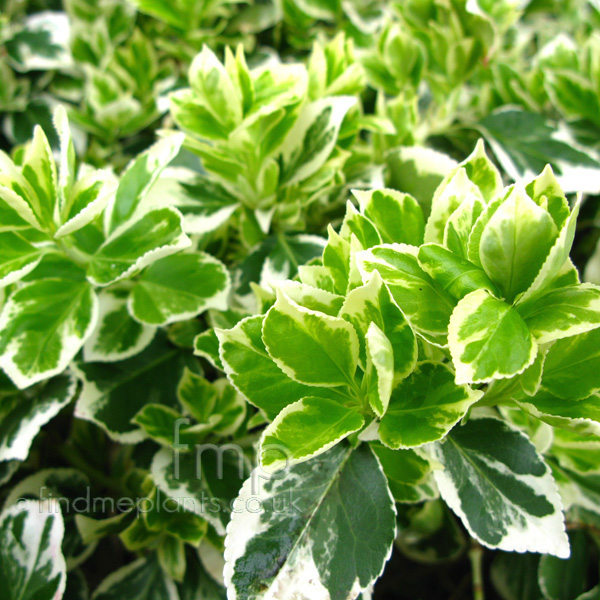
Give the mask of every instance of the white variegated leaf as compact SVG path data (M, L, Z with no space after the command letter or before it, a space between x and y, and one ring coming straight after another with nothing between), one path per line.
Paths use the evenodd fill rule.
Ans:
M132 318L127 309L127 293L119 290L103 290L98 294L99 308L97 325L83 346L84 358L86 362L113 362L123 360L141 352L151 343L156 331L155 327L140 323Z
M0 595L4 600L61 600L66 584L66 565L61 549L64 532L64 526L59 503L55 500L45 501L24 500L4 511L0 516Z
M433 473L443 499L460 518L471 535L485 546L506 551L549 553L564 559L569 556L569 546L559 494L549 469L526 436L497 418L473 418L461 427L455 428L443 442L431 446L433 457L445 467Z

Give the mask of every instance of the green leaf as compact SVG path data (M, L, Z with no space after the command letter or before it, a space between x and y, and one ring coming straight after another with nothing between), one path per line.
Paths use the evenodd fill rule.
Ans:
M279 289L289 298L297 304L306 308L324 313L331 316L337 316L341 308L344 301L344 297L297 281L288 280L281 283L273 284L273 289Z
M178 444L194 444L201 441L204 434L210 431L213 422L219 420L219 415L214 415L215 419L197 426L190 426L190 420L174 409L160 404L147 404L133 417L132 422L140 427L148 437L159 444L172 448Z
M364 418L360 413L333 400L319 397L309 396L285 407L265 430L261 439L260 454L261 466L271 472L277 471L284 467L287 468L294 464L308 460L325 452L349 435L361 429L364 424Z
M467 386L455 384L453 372L443 363L422 362L417 365L415 372L397 386L393 391L388 410L381 420L379 431L379 439L391 449L418 447L424 444L442 439L465 415L470 407L482 397L483 392L472 390Z
M587 535L582 531L572 531L568 533L571 553L567 559L561 559L554 556L542 556L540 560L538 575L541 590L547 600L575 600L586 588L586 577L589 566Z
M57 173L50 146L42 128L36 124L32 140L26 148L22 170L22 174L33 190L35 196L34 211L40 222L48 229L53 227L58 208Z
M166 574L175 581L181 582L184 578L186 569L185 550L185 546L184 542L175 537L167 535L161 539L158 547L157 554L160 565Z
M599 600L600 598L600 585L598 585L586 592L578 596L576 600Z
M165 573L154 556L151 554L146 557L136 560L113 572L101 582L92 596L92 600L121 600L125 597L129 600L180 600L175 583Z
M377 229L371 220L359 212L349 200L346 206L346 212L342 226L339 234L345 239L350 242L352 234L357 238L363 249L366 249L381 244L382 240Z
M539 587L537 575L540 555L528 553L522 554L497 552L490 569L490 578L502 600L540 600L543 596Z
M339 235L335 231L329 224L328 226L328 241L323 251L323 265L329 268L330 274L334 283L335 291L341 294L345 294L348 288L350 265L350 244Z
M268 353L280 369L294 380L304 384L331 387L342 385L354 385L354 377L358 361L359 344L357 335L352 325L343 319L301 307L279 291L275 305L268 312L263 323L263 340Z
M86 362L115 362L131 357L145 349L151 342L154 337L156 329L133 320L127 309L127 293L121 290L103 290L98 294L99 308L97 325L83 346L84 358Z
M416 451L411 449L393 450L377 443L371 443L371 448L377 456L385 474L391 491L396 501L404 503L416 503L437 498L437 490L431 475L432 468L428 460Z
M357 261L363 280L368 280L373 271L378 271L382 279L386 283L398 305L416 329L422 332L446 335L451 314L455 304L454 299L435 284L429 275L420 267L416 256L417 248L400 244L381 246L357 253Z
M111 438L126 443L137 443L145 437L139 426L130 423L134 416L149 402L172 406L176 405L176 388L184 367L180 352L167 344L162 336L157 336L153 343L141 353L124 361L109 363L79 363L76 367L76 373L84 384L75 411L77 417L93 422L106 431Z
M189 79L192 89L212 115L230 131L240 123L242 115L241 97L226 69L208 46L204 45L201 52L196 56L189 70Z
M96 286L104 286L130 276L145 267L161 258L180 251L190 246L191 242L182 229L182 218L179 212L171 208L153 209L138 220L115 231L96 251L88 268L88 280Z
M43 255L43 251L29 243L21 234L14 232L4 232L0 234L0 288L7 286L18 281L33 270L39 263Z
M451 176L446 178L436 191L432 204L432 210L425 227L425 242L441 244L444 240L446 227L453 214L466 202L471 198L483 203L484 199L480 190L470 179L464 167L459 167Z
M236 501L225 544L225 580L230 600L256 600L269 597L299 597L345 599L354 597L377 579L390 555L395 532L395 507L380 465L368 446L364 444L353 450L344 444L339 444L326 453L310 461L292 466L285 477L263 481L254 475L244 485ZM250 508L258 504L260 511ZM252 484L260 481L260 488Z
M25 229L31 226L35 229L41 229L41 226L33 212L29 203L19 194L4 185L0 185L0 231L12 231L18 229Z
M76 392L77 382L71 375L65 374L52 379L35 395L27 396L13 395L5 397L0 397L0 461L15 460L23 461L27 459L32 442L42 427L52 419L66 406L70 403Z
M417 359L417 347L416 338L406 318L394 300L388 288L383 282L378 272L375 270L368 283L349 292L340 311L339 316L349 321L359 334L359 356L362 365L366 366L367 359L365 338L372 322L385 334L392 346L395 380L398 381L407 376L413 369Z
M53 122L59 138L59 158L58 181L59 203L59 212L62 212L67 195L75 179L76 165L76 156L75 149L69 125L67 111L63 105L58 105L53 115Z
M214 329L210 329L197 335L194 339L194 354L203 358L210 362L212 366L219 370L224 371L225 368L219 355L219 339Z
M210 576L205 569L197 554L188 549L186 556L186 561L188 565L184 580L180 587L180 600L226 600L226 590Z
M558 230L551 216L528 197L523 187L516 185L513 190L491 217L484 227L479 244L479 258L484 269L492 281L498 284L508 302L513 301L518 294L527 290L536 278L558 236Z
M149 190L157 179L161 172L177 154L184 140L184 135L179 133L170 135L160 140L143 153L139 155L130 163L120 179L117 191L113 202L105 214L106 231L112 234L115 230L133 217L136 211L140 206Z
M286 406L314 392L313 388L296 382L290 378L276 365L268 354L262 339L262 328L264 316L260 315L243 319L234 327L228 330L216 329L215 331L220 343L220 356L229 379L244 396L254 405L262 409L271 420Z
M137 281L130 296L129 305L131 313L138 321L157 326L188 319L209 308L226 310L230 284L229 275L224 265L217 259L205 253L197 252L167 256L148 267Z
M542 390L534 396L518 402L521 407L530 414L555 427L561 427L573 430L583 435L591 435L600 436L600 395L596 393L592 394L585 398L577 401L562 399L546 391Z
M486 290L478 290L467 295L458 303L451 317L448 332L449 347L456 372L456 383L481 383L514 376L522 372L533 363L538 351L538 347L521 316L513 307L493 297Z
M282 152L284 166L282 180L287 186L307 179L321 168L329 157L335 145L342 122L347 113L356 103L356 98L349 96L336 96L320 99L305 106L283 143Z
M240 447L233 444L226 444L219 446L212 444L201 444L192 452L179 453L170 448L163 448L154 457L151 468L152 478L159 489L177 502L179 509L191 512L203 518L215 528L218 535L224 535L234 501L248 472L246 460Z
M4 305L0 318L0 365L18 387L23 388L62 372L74 357L94 328L98 309L96 295L89 284L72 280L49 278L28 283L13 293Z
M569 556L569 548L559 494L549 470L527 437L498 419L490 418L472 418L464 425L453 430L443 443L432 446L433 456L444 466L444 470L434 471L434 476L443 499L460 518L471 535L485 546L506 551L549 553L564 559Z
M494 284L482 270L467 260L458 256L445 248L437 244L425 244L420 247L417 255L419 263L423 269L442 289L453 297L459 300L469 293L480 289L484 289L497 296L498 292Z
M553 394L561 398L573 400L578 400L586 398L600 389L600 329L595 329L590 332L556 341L548 352L545 364L542 385Z
M484 211L486 206L481 196L477 193L466 197L448 219L445 226L443 238L443 243L445 247L458 256L462 258L468 258L469 242L470 236L476 222L479 217Z
M360 205L362 212L374 223L384 243L404 243L417 246L423 243L425 226L423 212L418 202L408 194L401 193L395 190L385 189L366 191L353 190L353 193Z
M530 182L526 187L527 194L539 205L547 210L554 220L556 225L560 231L570 216L570 210L568 201L550 165L546 165L541 174Z
M394 352L391 342L375 323L371 323L365 337L367 359L365 377L368 401L373 410L380 418L384 415L388 407L394 381Z
M523 303L548 287L557 280L568 264L570 251L573 244L581 201L578 200L572 210L570 215L563 226L554 244L550 250L544 263L535 278L530 287L517 299L517 303Z
M539 344L544 344L556 340L587 332L600 326L600 288L591 284L579 284L550 290L543 295L536 297L527 303L518 306L519 312Z
M56 500L40 502L31 500L26 500L5 510L0 516L0 596L7 600L32 600L61 598L66 587L66 565L61 549L64 532L64 525L59 505Z
M78 180L70 190L61 208L60 215L61 226L57 230L55 237L62 237L80 229L95 219L105 208L114 196L117 189L117 181L109 171L94 171Z
M200 423L206 423L215 412L218 398L218 391L216 387L203 377L186 368L180 381L177 388L177 395L180 403L184 410Z

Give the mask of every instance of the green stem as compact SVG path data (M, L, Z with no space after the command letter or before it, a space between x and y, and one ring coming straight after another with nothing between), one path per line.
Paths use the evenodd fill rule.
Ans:
M67 244L63 239L59 238L55 238L54 241L63 254L75 263L81 266L87 266L90 260L89 256L83 252Z
M471 564L472 572L473 600L485 600L483 581L482 567L483 549L477 542L473 541L469 552L469 556Z

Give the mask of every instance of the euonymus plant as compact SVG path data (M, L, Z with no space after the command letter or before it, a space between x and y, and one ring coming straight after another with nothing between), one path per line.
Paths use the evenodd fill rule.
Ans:
M144 201L147 190L179 149L183 138L176 135L164 139L135 159L118 180L110 171L97 171L77 163L65 111L59 109L54 116L60 143L58 167L43 130L38 127L31 142L12 160L4 154L0 155L0 207L2 211L1 254L1 282L6 298L0 319L0 365L18 388L24 388L62 373L82 347L88 360L116 361L136 354L150 343L158 326L189 318L210 307L225 308L229 280L225 267L217 260L193 249L191 241L182 230L182 216L175 208L148 206ZM115 336L115 328L127 328L127 336Z
M479 144L473 154L452 171L436 190L428 220L413 197L387 189L354 192L358 207L350 201L339 233L331 229L321 260L300 268L297 279L276 284L274 301L266 314L247 317L230 330L218 329L220 356L230 382L272 420L261 436L259 454L261 468L286 474L265 484L259 496L268 507L291 486L302 507L302 517L283 516L272 508L255 514L234 514L225 543L225 578L231 598L301 597L348 598L368 589L381 573L395 537L395 502L414 502L441 496L474 538L487 547L520 552L537 552L567 558L570 552L559 490L551 465L538 452L519 416L521 411L536 423L557 427L557 439L586 444L586 434L598 434L600 287L581 283L569 257L579 205L570 206L549 167L527 185L519 183L503 188L499 174ZM241 491L241 499L256 493L249 481Z
M597 0L325 0L0 0L0 599L41 600L407 599L591 600L600 594L597 573L600 520L600 254L598 122L600 5Z

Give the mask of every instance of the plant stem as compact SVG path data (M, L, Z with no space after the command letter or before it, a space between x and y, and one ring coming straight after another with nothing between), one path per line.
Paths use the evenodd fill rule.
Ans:
M472 575L473 599L476 600L485 600L483 581L482 568L483 548L475 541L473 541L469 553L470 563L471 561Z

